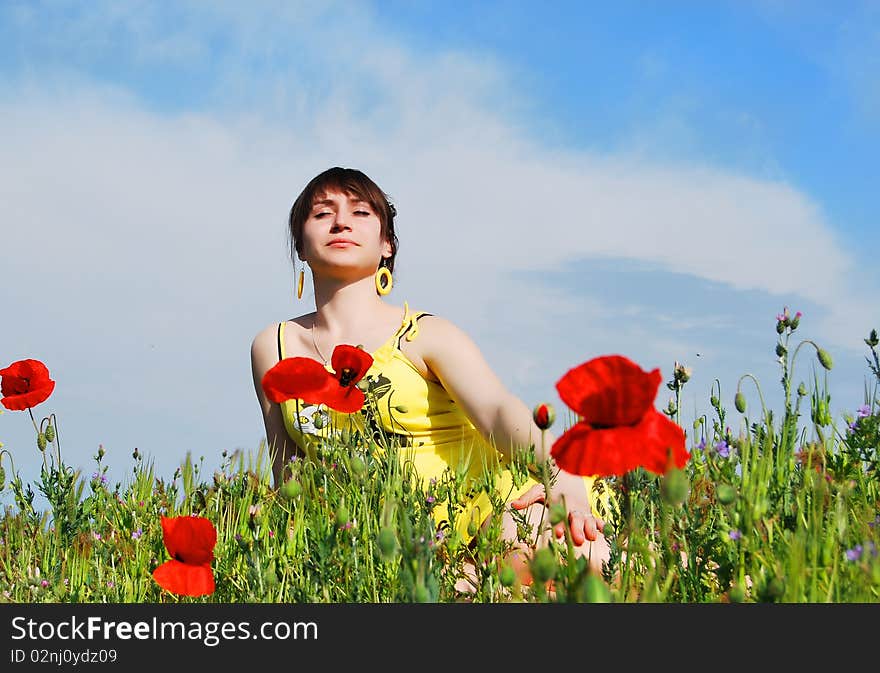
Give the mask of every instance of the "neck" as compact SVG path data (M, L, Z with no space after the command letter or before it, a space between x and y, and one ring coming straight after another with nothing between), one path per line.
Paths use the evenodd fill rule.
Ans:
M325 336L320 346L326 353L327 347L325 343L335 337L346 337L361 334L376 324L377 317L381 317L387 309L387 305L376 291L374 276L372 275L353 282L341 282L335 279L323 279L316 281L315 290L316 315L314 325L314 330Z

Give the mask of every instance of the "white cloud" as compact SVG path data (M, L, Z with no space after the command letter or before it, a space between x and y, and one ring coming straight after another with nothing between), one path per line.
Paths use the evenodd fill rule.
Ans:
M271 115L244 105L181 115L151 111L134 96L78 77L66 84L46 74L8 88L0 103L5 152L0 157L0 215L5 286L2 358L51 357L59 383L57 401L78 417L74 444L83 460L101 442L168 452L165 461L181 459L184 448L216 453L229 444L254 448L263 429L250 381L248 350L252 336L268 323L310 310L310 301L295 303L284 229L288 206L311 176L333 164L361 167L393 195L399 209L400 256L392 301L447 316L473 334L502 378L517 390L550 391L556 378L590 354L622 350L658 367L693 349L683 325L653 318L680 304L636 308L637 321L604 297L601 285L571 291L512 280L511 272L588 268L592 259L635 259L665 271L786 298L800 296L826 311L820 335L841 347L871 326L853 294L851 260L817 206L793 186L727 173L717 166L647 164L636 156L549 151L506 121L503 100L513 96L500 65L457 54L431 59L389 42L364 51L365 41L344 41L356 21L370 34L370 16L360 13L328 27L319 23L307 41L313 48L325 39L335 50L322 65L350 64L336 87L326 84L322 68L284 80L283 68L247 83L251 91L270 85ZM237 49L253 54L253 37L266 27L266 14L242 22ZM293 24L282 11L269 35L294 35ZM242 78L234 67L220 79L227 83ZM169 37L169 43L188 44L186 32ZM729 354L736 344L716 344L716 351ZM719 309L707 321L727 321ZM131 32L149 40L150 29ZM311 96L296 91L305 83Z

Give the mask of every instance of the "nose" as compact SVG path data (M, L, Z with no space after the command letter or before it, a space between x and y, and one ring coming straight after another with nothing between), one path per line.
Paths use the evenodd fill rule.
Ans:
M341 210L336 213L333 224L333 231L337 231L342 228L350 230L352 229L348 223L348 215Z

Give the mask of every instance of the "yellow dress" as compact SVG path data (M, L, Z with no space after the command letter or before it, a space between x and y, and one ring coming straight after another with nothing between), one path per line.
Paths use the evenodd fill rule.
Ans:
M539 482L526 473L517 486L507 460L482 435L441 385L423 378L416 366L399 348L400 339L414 340L419 334L418 318L432 314L422 311L411 313L408 304L404 302L405 316L399 329L371 355L374 362L363 378L376 381L374 389L378 404L374 411L386 436L396 435L402 448L400 455L412 461L423 487L427 489L432 480L440 480L447 468L465 470L472 492L463 511L450 518L447 502L436 501L433 516L439 529L454 527L466 543L473 539L467 529L472 521L479 527L493 511L488 493L475 482L484 471L484 465L496 465L501 468L494 487L505 502L513 501ZM303 433L326 439L331 428L357 430L366 436L364 415L339 413L322 405L307 404L293 399L280 404L287 433L300 445L305 445ZM278 334L279 359L286 358L283 339L285 323L280 322ZM319 430L313 422L319 413L325 422ZM593 479L588 476L585 480L590 497ZM297 402L301 416L297 422Z

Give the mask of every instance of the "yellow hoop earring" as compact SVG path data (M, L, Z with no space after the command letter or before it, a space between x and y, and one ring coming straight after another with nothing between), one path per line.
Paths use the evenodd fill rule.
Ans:
M377 292L381 295L387 295L391 291L393 284L393 280L391 272L385 266L380 266L375 275L375 281ZM383 277L386 279L384 286L382 281Z
M304 280L304 269L301 269L299 275L297 285L297 299L301 299L302 295Z

